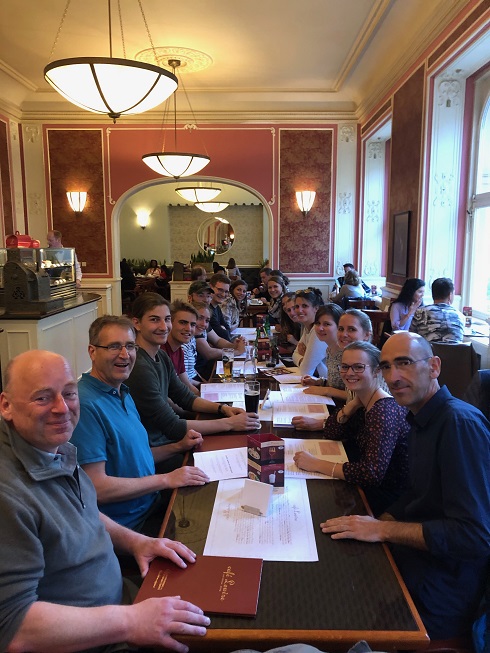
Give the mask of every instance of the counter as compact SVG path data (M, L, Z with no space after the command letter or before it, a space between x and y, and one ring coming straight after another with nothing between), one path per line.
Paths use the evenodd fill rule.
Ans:
M90 325L97 317L97 304L101 298L99 294L83 292L78 294L73 299L65 300L63 306L46 315L41 316L5 314L4 310L0 310L0 356L3 384L5 368L11 359L22 352L34 349L44 349L62 354L69 362L77 379L84 372L90 370L91 364L87 349L88 345L88 332Z

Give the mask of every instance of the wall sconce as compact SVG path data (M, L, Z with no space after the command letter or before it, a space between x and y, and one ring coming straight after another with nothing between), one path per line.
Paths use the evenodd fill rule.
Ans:
M141 211L137 213L136 221L143 231L149 224L150 220L149 213Z
M85 206L87 198L87 192L77 191L70 191L66 193L70 205L72 209L77 215L81 213Z
M296 197L298 206L302 212L304 217L306 217L311 208L313 204L315 199L316 193L315 191L296 191Z

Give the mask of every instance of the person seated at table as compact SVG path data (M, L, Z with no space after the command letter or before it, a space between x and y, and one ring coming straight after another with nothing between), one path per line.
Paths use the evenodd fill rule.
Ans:
M271 299L268 305L268 313L270 325L274 325L279 324L282 312L282 298L286 291L287 290L282 277L276 276L270 276L267 286L267 289Z
M124 257L120 262L121 284L121 290L122 294L134 290L136 286L136 279L132 268Z
M207 279L207 272L205 268L200 266L195 266L191 268L191 281L201 281L205 282Z
M134 367L126 380L142 421L148 432L148 436L154 457L157 462L169 445L188 437L188 433L192 431L203 434L260 429L258 415L252 413L248 414L242 409L206 400L195 395L180 381L168 356L161 348L166 342L171 326L171 319L169 303L156 293L145 293L136 299L133 308L133 323L136 330L136 343L139 347ZM223 419L184 419L178 416L167 402L169 398L183 410L214 415Z
M222 359L222 350L225 348L233 348L238 355L244 353L247 341L242 335L235 338L232 342L219 337L209 326L210 324L211 312L208 305L201 303L197 303L193 306L197 309L199 316L197 320L195 331L195 336L197 355L195 366L196 371L200 378L204 380L208 380L212 374L216 361Z
M246 282L241 279L237 279L230 285L230 294L221 305L221 310L226 321L230 326L230 331L233 333L240 323L242 316L246 313L247 295L248 286Z
M344 263L343 266L344 272L344 276L338 277L335 284L334 291L334 295L342 287L345 281L345 276L348 271L355 271L355 266L351 263ZM368 293L370 290L369 286L361 279L361 283L365 293Z
M229 296L231 281L225 274L218 273L212 275L209 283L213 292L211 299L210 306L211 316L210 327L219 337L228 341L232 341L231 329L229 324L226 320L221 309L221 306Z
M212 299L214 292L209 283L205 281L195 281L190 284L188 291L188 302L192 304L193 303L200 302L205 303L209 305Z
M379 515L405 491L408 481L408 451L407 436L410 426L406 419L408 411L397 404L394 398L382 389L380 382L381 376L379 369L380 351L371 343L359 341L350 344L342 351L342 361L339 367L340 373L346 387L354 393L354 398L336 413L329 416L324 425L324 438L343 441L349 458L347 463L334 463L316 458L306 452L296 452L294 459L299 468L309 471L315 471L359 485L364 491L374 515Z
M194 467L171 465L166 473L156 473L154 458L148 442L148 435L126 384L134 366L138 348L135 341L135 332L132 322L126 317L106 315L95 320L90 326L88 351L92 362L91 373L83 373L78 385L80 408L80 418L70 441L76 446L79 462L94 484L100 509L107 516L124 526L149 535L157 535L170 497L169 490L188 485L202 485L209 480L205 473ZM201 434L190 430L178 443L176 438L166 450L160 452L161 459L170 460L178 453L186 451L202 441ZM151 294L164 301L159 294L143 293L135 302Z
M276 276L281 278L287 291L289 286L290 282L289 278L279 269L273 269L271 272L270 276Z
M199 395L199 384L192 381L188 375L185 367L183 346L189 344L195 333L195 328L198 316L197 310L191 305L180 300L176 300L170 305L171 319L171 329L162 348L168 355L180 380L195 394Z
M392 331L399 330L409 331L412 319L416 311L423 303L423 299L425 291L425 281L417 278L411 278L406 280L399 294L390 307L390 315L391 327Z
M299 341L301 333L300 332L301 328L296 315L295 306L295 292L290 291L285 293L281 299L282 311L279 325L275 325L275 331L278 335L279 339L279 345L288 349L289 350L296 347Z
M361 280L356 270L348 270L344 278L344 282L338 293L335 296L332 301L342 306L344 305L345 300L344 298L350 297L365 298L365 292L361 282Z
M235 259L231 257L227 263L225 272L229 278L233 281L238 280L236 279L241 278L241 273L239 269L236 264Z
M441 370L441 359L433 354L430 344L423 337L403 331L390 337L382 348L380 366L384 378L397 403L410 411L409 456L410 485L408 490L377 519L367 516L352 515L330 518L320 524L321 530L335 539L346 539L389 543L392 554L423 622L432 640L469 636L488 578L490 555L490 424L478 409L452 396L446 387L440 387L438 381Z
M338 342L338 327L340 319L343 315L343 311L337 304L329 303L319 308L315 317L314 327L319 340L327 345L325 365L326 363L327 375L319 378L308 375L302 377L302 384L308 386L304 391L307 394L312 394L324 396L329 396L341 400L347 400L347 393L344 382L339 370L339 366L341 362L343 349Z
M323 299L321 291L316 288L306 288L308 289L296 291L295 296L295 309L298 321L301 325L301 339L292 355L294 363L299 367L301 375L314 375L316 371L319 376L326 376L327 372L325 364L326 349L325 344L319 340L313 327L316 313L319 307L323 305Z
M272 274L272 269L269 267L264 267L260 270L259 275L260 281L258 286L253 289L252 293L257 299L261 299L264 303L268 303L270 300L270 296L267 290L267 284L269 279Z
M226 275L226 271L224 267L220 265L217 261L214 261L212 265L213 265L213 274L222 274Z
M158 264L157 260L153 259L150 262L150 267L146 270L145 274L146 276L155 277L160 277L161 273L161 270Z
M164 538L149 538L121 526L99 512L93 484L77 463L77 451L69 440L79 418L80 411L76 379L66 359L53 352L30 350L12 359L5 370L4 390L0 397L0 451L1 467L0 511L2 518L0 533L1 560L0 565L0 651L123 651L146 646L186 651L175 637L205 634L210 621L198 607L174 597L151 599L132 606L124 595L123 580L116 552L133 556L142 576L146 575L150 562L158 556L166 558L182 568L195 562L195 554L183 544Z
M433 304L418 309L413 317L409 330L422 336L429 342L462 343L464 338L465 317L452 306L454 298L454 284L450 278L437 278L432 284L431 289L433 300Z

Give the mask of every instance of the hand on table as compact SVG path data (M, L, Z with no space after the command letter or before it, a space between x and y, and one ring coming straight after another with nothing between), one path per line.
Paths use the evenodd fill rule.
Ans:
M202 435L198 432L190 428L186 433L184 437L180 440L179 444L182 451L187 451L193 448L201 445L203 441Z
M316 418L300 416L295 416L292 420L292 425L295 429L300 430L306 430L311 431L322 430L324 420Z
M203 485L209 482L209 478L203 471L196 467L192 466L184 466L164 475L166 483L166 488L173 489L180 487L200 485Z
M155 647L167 649L179 653L188 653L188 647L174 639L174 636L205 636L206 628L210 623L210 619L204 615L201 609L189 602L181 600L180 597L165 597L163 598L152 598L127 607L126 617L128 622L127 627L128 634L127 641L131 644L140 647Z
M302 377L301 381L302 385L309 386L318 386L322 384L322 380L316 377L313 377L309 375L306 375Z
M139 537L135 539L132 549L132 553L139 566L142 577L146 576L151 561L158 557L166 558L181 568L186 568L188 563L194 563L197 555L189 548L181 542L171 540L167 538L158 538L148 537L139 533Z
M350 515L330 519L320 524L322 532L327 534L331 534L332 539L354 539L369 542L377 542L382 541L381 534L382 522L370 516Z
M315 468L318 461L316 457L309 453L304 451L300 451L295 453L293 458L296 465L301 469L308 471L319 471Z
M241 412L229 418L230 428L233 431L241 431L256 430L261 428L260 420L258 414L254 413L249 413Z

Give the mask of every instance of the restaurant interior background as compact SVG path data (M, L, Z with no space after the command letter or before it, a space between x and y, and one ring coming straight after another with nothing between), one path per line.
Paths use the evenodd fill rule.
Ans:
M155 0L143 4L156 46L174 44L206 54L212 62L206 70L182 75L192 108L190 112L182 87L177 92L177 130L180 150L206 152L212 160L198 178L219 179L253 195L236 203L262 205L262 235L257 223L249 260L269 257L272 267L280 267L291 279L294 287L317 284L325 290L341 272L344 261L352 261L367 281L383 287L385 296L394 296L407 276L423 277L428 284L439 275L452 277L465 303L471 298L471 233L468 227L469 200L472 196L472 120L477 111L477 94L486 102L488 82L490 4L489 0L364 0L312 0L287 4L274 0L265 4L255 0L232 10L221 0L215 0L210 6L191 0L185 12L170 12L163 21ZM105 293L108 311L120 311L119 260L127 251L125 241L134 237L142 244L147 257L169 262L186 252L173 253L167 232L155 226L159 220L177 225L173 230L197 252L196 229L185 226L189 216L170 218L161 210L151 211L150 224L144 231L135 223L139 200L167 184L141 161L142 155L162 149L162 107L112 123L111 119L82 111L51 90L42 78L65 2L56 0L44 2L4 0L0 8L0 215L3 237L18 230L44 242L47 229L60 229L65 246L75 246L84 271L83 287ZM61 31L55 58L86 55L107 44L107 18L96 0L72 1L74 14ZM144 28L138 38L132 13L126 23L128 57L146 48ZM83 190L89 195L84 211L76 216L68 205L66 191ZM296 205L296 190L316 190L316 201L306 217ZM236 250L229 253L243 264L237 238ZM393 247L401 233L405 240L401 250ZM180 202L165 200L165 211Z

